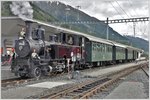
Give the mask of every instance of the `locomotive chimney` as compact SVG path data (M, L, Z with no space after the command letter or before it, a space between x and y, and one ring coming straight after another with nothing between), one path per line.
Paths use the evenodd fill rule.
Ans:
M26 27L26 38L31 39L32 39L32 22L30 21L25 21Z

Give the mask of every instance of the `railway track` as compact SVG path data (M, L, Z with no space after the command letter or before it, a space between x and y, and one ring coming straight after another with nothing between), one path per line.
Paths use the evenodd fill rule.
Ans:
M106 76L104 77L99 78L94 80L90 80L80 83L77 84L73 86L65 88L66 89L60 90L58 93L58 91L55 93L50 94L41 96L41 97L38 98L42 99L48 99L46 98L53 99L57 99L61 98L66 99L64 98L71 99L83 99L88 98L93 95L101 91L104 91L107 87L116 82L119 80L120 80L120 78L130 74L131 73L136 70L141 68L141 66L145 66L149 63L145 63L143 64L135 65L135 66L128 68L125 69L114 73L112 74L107 75L107 78Z
M33 82L35 82L39 80L43 80L55 77L58 77L64 74L65 73L58 73L60 74L56 73L51 74L49 76L51 77L42 77L38 79L34 78L23 78L25 79L19 78L15 78L9 79L1 80L1 86L4 87L11 87L23 84L24 83L28 83L32 81Z
M144 69L145 68L141 66L141 68L145 74L148 78L149 80L149 73Z
M31 79L25 79L17 78L13 78L11 79L1 80L1 85L2 87L15 86L21 84L26 83L33 80Z
M15 78L9 79L1 80L1 86L4 87L11 87L20 85L24 83L27 83L33 81L40 80L44 79L42 80L55 77L58 77L64 74L69 74L67 73L63 73L65 72L61 73L52 73L47 76L52 76L47 78L45 76L43 79L43 77L39 79L34 79L36 78L32 79L29 79L25 78L27 79ZM88 70L92 70L90 69L85 69Z

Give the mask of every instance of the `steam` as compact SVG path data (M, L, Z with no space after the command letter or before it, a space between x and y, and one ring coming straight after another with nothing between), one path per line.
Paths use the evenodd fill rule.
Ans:
M13 1L11 5L10 3L10 8L12 12L14 15L17 15L21 18L25 18L23 17L28 18L32 19L33 17L33 11L32 7L29 2L25 1L14 1L14 3Z

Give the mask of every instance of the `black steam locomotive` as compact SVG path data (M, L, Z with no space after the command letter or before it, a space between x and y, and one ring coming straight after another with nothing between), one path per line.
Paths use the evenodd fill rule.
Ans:
M47 42L45 39L45 31L43 28L39 27L33 30L32 29L32 22L28 21L26 21L26 33L24 38L16 40L15 45L15 54L14 54L11 66L11 70L16 76L25 77L39 77L43 74L45 75L51 72L61 72L67 69L67 58L70 58L70 63L72 62L71 58L71 54L72 52L74 56L80 55L81 53L81 45L73 45L77 42L73 42L73 39L70 45L68 42L67 44L66 40L69 39L70 35L65 36L67 35L65 33L61 33L61 34L57 36L55 35L50 35L49 39ZM81 60L81 55L78 60L76 60L78 63L79 64ZM32 55L36 56L37 57L32 57Z

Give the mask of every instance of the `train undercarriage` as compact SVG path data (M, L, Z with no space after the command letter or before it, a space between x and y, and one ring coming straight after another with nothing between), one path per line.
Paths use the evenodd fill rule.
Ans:
M15 75L23 78L24 77L34 77L38 78L42 75L48 75L49 73L56 72L61 72L66 71L64 70L68 67L67 66L65 62L65 60L57 60L41 59L37 59L25 58L27 59L16 58L16 59L12 61L11 69L13 70L11 70L14 74L15 72Z

